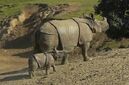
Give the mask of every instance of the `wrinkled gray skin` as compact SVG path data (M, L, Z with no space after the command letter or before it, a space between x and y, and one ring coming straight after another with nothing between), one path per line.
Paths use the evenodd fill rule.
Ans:
M55 61L53 57L50 53L44 53L46 54L42 53L38 53L36 54L32 54L34 55L30 56L28 61L29 67L29 74L31 78L35 76L35 71L39 69L45 69L46 73L47 75L48 73L48 68L49 70L51 66L53 69L53 71L57 71L55 69Z
M106 20L100 21L94 20L93 16L88 19L90 19L94 22L89 25L87 23L87 19L89 18L74 18L78 23L78 24L72 19L64 20L52 20L43 24L40 28L40 29L35 32L34 35L34 40L33 38L34 44L34 48L35 52L53 52L54 49L57 48L57 50L61 50L68 54L68 52L72 51L74 48L74 47L78 46L82 49L82 53L84 60L85 61L89 60L88 53L87 55L87 50L88 50L90 46L90 42L91 42L95 33L104 31L106 29L109 27L107 22ZM65 55L62 60L61 64L62 64L66 63L67 59L67 55ZM94 28L92 31L90 26L92 26L92 24ZM79 26L78 25L79 23Z

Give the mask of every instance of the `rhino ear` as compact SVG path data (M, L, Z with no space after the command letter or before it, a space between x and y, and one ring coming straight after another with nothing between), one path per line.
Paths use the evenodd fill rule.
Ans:
M95 20L94 15L93 13L88 14L90 15L91 19Z

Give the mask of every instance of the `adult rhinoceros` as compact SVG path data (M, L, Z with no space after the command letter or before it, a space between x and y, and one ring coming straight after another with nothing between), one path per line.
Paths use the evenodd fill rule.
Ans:
M55 48L58 50L62 50L66 52L66 51L69 52L73 50L74 48L74 47L78 46L82 48L82 54L84 58L84 61L88 60L89 58L87 54L87 50L89 49L90 43L92 41L93 37L96 32L101 32L106 29L107 29L108 25L107 21L106 20L102 21L97 21L92 17L89 17L85 18L75 18L63 20L51 20L44 23L43 24L35 33L34 46L34 50L40 50L40 52L53 52ZM62 60L62 64L64 64L67 58L67 54Z

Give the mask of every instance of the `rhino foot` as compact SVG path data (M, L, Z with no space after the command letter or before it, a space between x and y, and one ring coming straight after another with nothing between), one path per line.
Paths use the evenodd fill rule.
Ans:
M93 59L93 58L86 57L88 58L84 59L84 61L94 60Z
M68 64L68 60L64 60L66 61L62 61L61 64L61 65Z
M29 71L29 76L30 78L34 78L35 76L33 72L31 71Z

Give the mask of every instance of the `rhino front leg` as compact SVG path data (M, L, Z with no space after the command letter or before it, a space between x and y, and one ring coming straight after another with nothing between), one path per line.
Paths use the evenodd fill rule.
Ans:
M89 58L88 54L88 50L90 46L90 42L85 42L83 46L82 47L82 54L84 58L84 61L91 60L93 59Z
M56 72L55 65L52 65L53 71Z
M68 54L66 53L64 53L61 64L63 65L64 64L68 63Z

